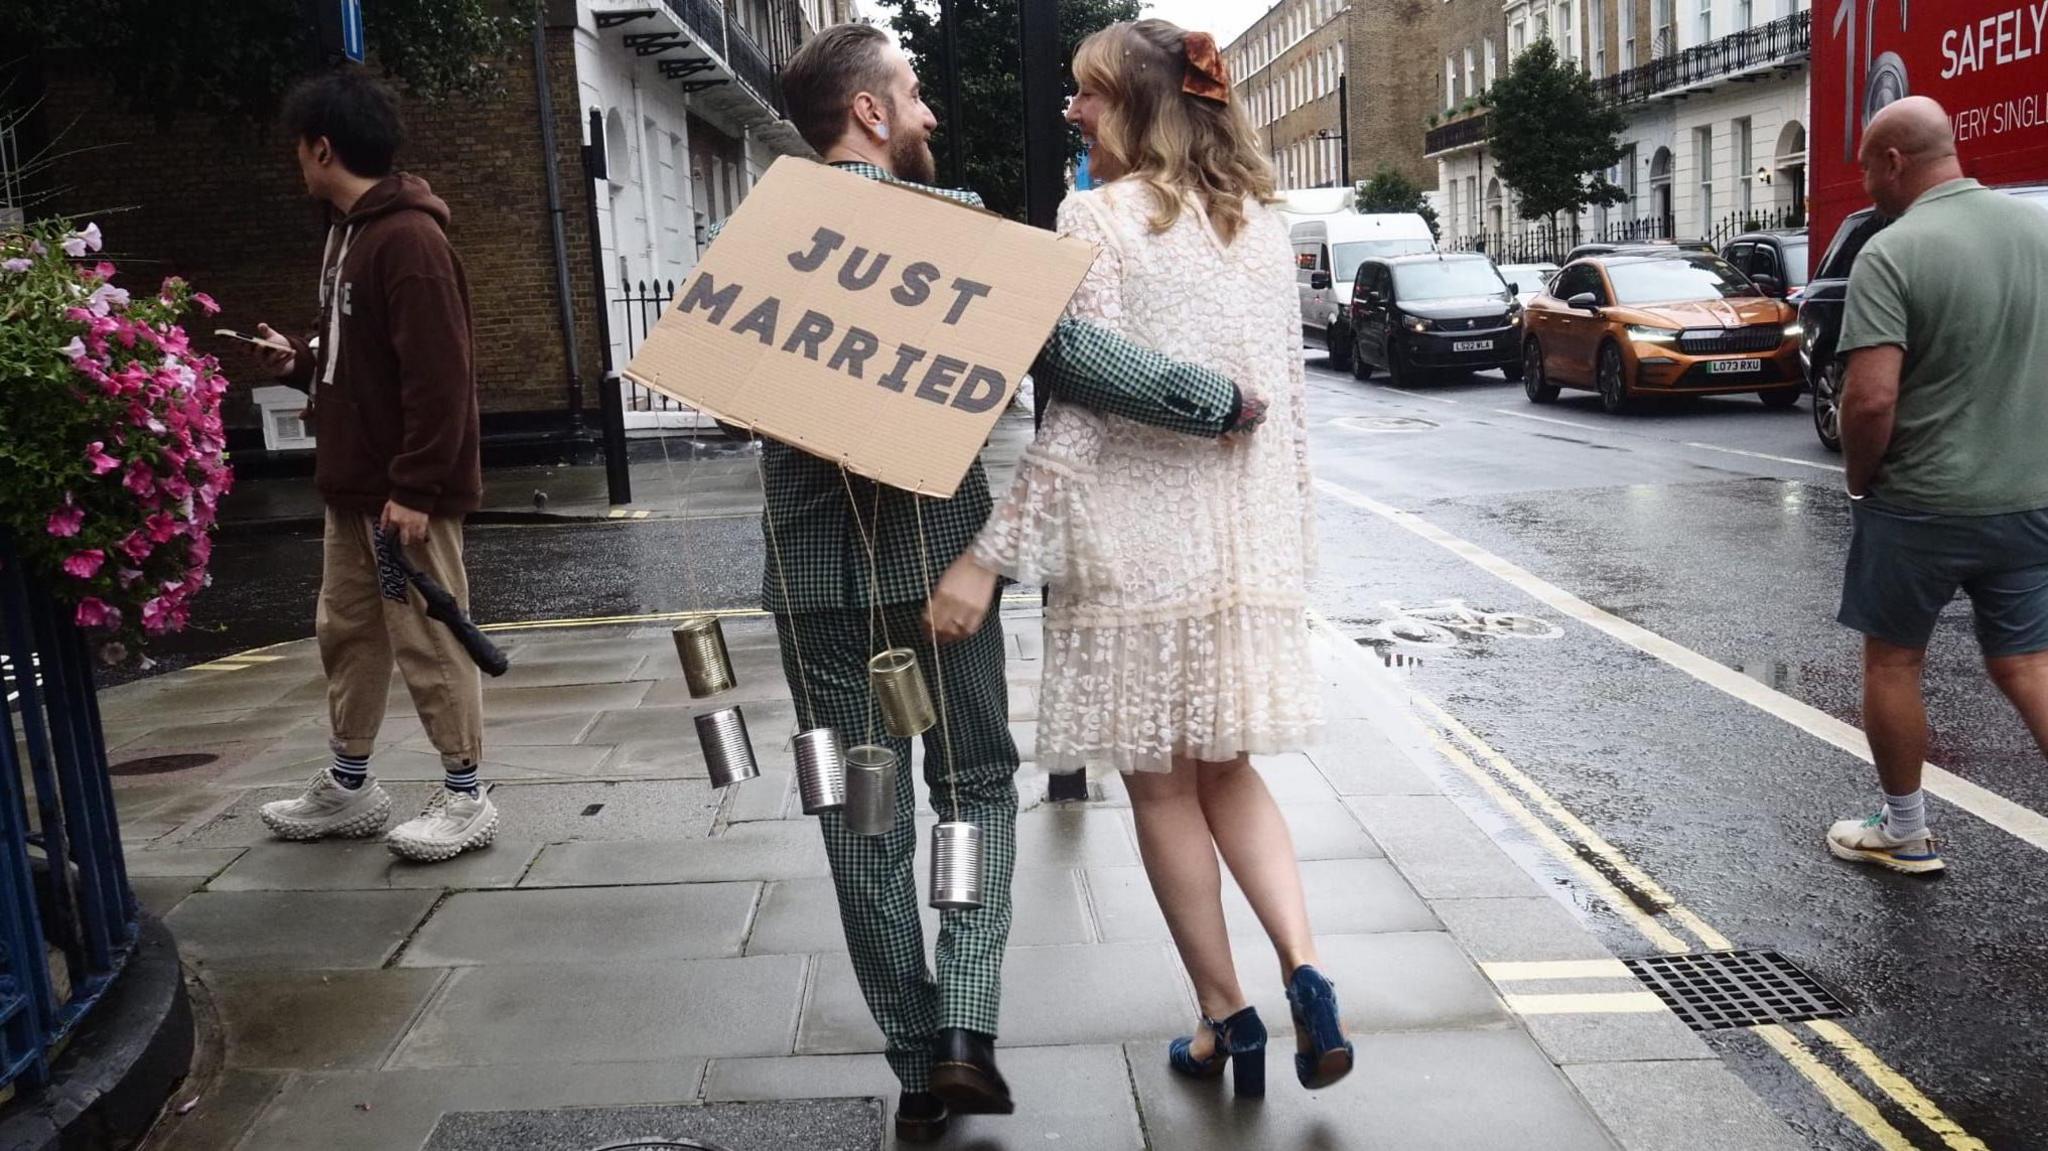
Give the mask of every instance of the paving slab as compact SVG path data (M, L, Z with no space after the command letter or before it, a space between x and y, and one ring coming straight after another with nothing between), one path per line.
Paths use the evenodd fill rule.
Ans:
M1294 804L1281 807L1282 815L1288 824L1297 859L1305 861L1316 860L1378 858L1383 855L1380 847L1351 812L1334 798L1312 805Z
M204 968L237 968L304 969L381 967L418 925L441 894L432 890L400 891L286 892L201 892L185 899L167 918L185 962Z
M726 809L728 822L736 822L786 819L806 819L797 795L794 770L764 767L759 777L727 789Z
M1149 944L1101 944L1057 947L1011 947L1004 962L1000 1043L1005 1047L1114 1043L1135 1036L1169 1037L1185 1033L1194 1018L1194 1006L1168 947ZM798 1054L842 1054L883 1050L883 1039L870 1016L845 955L819 955L796 1049Z
M645 706L600 711L585 737L586 743L615 744L645 740L670 740L695 744L697 739L694 717L727 706L718 696L692 704ZM764 745L779 746L795 728L795 708L786 698L739 705L759 755Z
M1307 752L1339 796L1395 795L1438 795L1441 789L1388 738L1379 722L1355 719L1334 719L1327 723L1316 745Z
M658 678L662 671L650 668L647 674L637 674L650 660L649 653L634 648L621 651L597 654L559 655L542 650L520 651L504 675L492 679L498 691L617 683Z
M1253 763L1275 800L1283 806L1329 804L1336 800L1336 793L1309 755L1298 752L1279 755L1255 757Z
M802 957L772 956L740 959L512 965L456 969L387 1065L393 1069L496 1065L551 1064L790 1054L804 985L806 962Z
M579 743L596 718L594 713L572 711L532 716L499 705L486 707L484 722L486 757L492 759L501 748L542 745L569 745ZM434 749L423 733L407 738L401 746L411 750L429 752Z
M232 1067L286 1070L374 1069L390 1054L401 1036L445 976L443 971L382 970L210 972L205 979L226 1035L226 1064Z
M649 1063L602 1063L549 1067L495 1067L487 1069L440 1069L429 1075L415 1071L294 1074L236 1147L236 1151L409 1151L422 1146L445 1111L551 1106L594 1106L688 1101L696 1098L704 1067L702 1060L687 1059Z
M130 884L140 906L147 913L161 918L167 916L179 903L203 886L204 878L195 876L132 877Z
M769 884L747 942L747 954L794 954L847 951L837 900L830 878L785 880ZM1095 940L1074 872L1062 871L1019 871L1014 873L1012 885L1013 919L1009 945L1016 947L1089 943ZM928 953L938 931L939 913L922 901L928 894L929 868L918 868L922 928Z
M1704 1043L1699 1035L1669 1011L1634 1013L1570 1014L1523 1014L1522 1023L1552 1060L1558 1064L1698 1060L1719 1061L1720 1056Z
M272 890L335 891L423 888L452 889L507 887L515 884L541 849L538 841L502 838L486 848L465 853L451 860L426 865L397 858L380 839L306 842L267 841L251 847L206 886L212 892Z
M716 791L704 782L689 780L664 781L605 781L562 783L499 783L490 793L501 814L501 829L506 833L550 843L578 840L636 840L699 837L709 834L720 802Z
M1300 867L1312 927L1320 935L1431 931L1439 926L1433 914L1387 861L1380 859L1305 861ZM1086 874L1090 902L1104 940L1111 942L1170 942L1167 925L1142 867L1090 869ZM1224 909L1228 926L1234 938L1261 938L1264 928L1226 869L1224 883Z
M618 961L738 957L760 895L760 883L730 883L578 889L556 888L460 893L450 896L416 933L399 961L402 967L424 967L578 962L600 955Z
M545 849L521 883L522 887L712 882L786 879L829 875L829 867L818 830L798 821L765 821L730 825L720 836L697 840L596 840L552 845Z
M116 745L109 739L109 751L127 747L178 748L197 747L277 739L306 721L305 714L282 708L265 708L230 712L208 713L202 721L180 722L184 713L168 710L150 712L159 720L158 724L136 732Z
M1477 827L1451 799L1441 796L1376 796L1347 798L1345 802L1424 898L1526 896L1533 890L1530 878Z
M1017 815L1017 869L1047 869L1064 870L1080 867L1132 865L1138 862L1135 837L1128 811L1073 805L1048 805Z
M1529 894L1517 897L1431 900L1431 907L1453 936L1478 962L1607 959L1611 953L1591 934L1570 909L1546 895Z
M219 874L243 854L243 848L163 848L128 852L125 857L126 869L130 879L178 876L195 876L203 879Z
M492 681L486 680L483 693L485 714L536 715L555 713L593 713L613 709L630 709L638 706L653 685L651 680L549 687L502 688L493 686ZM485 736L488 747L489 733L487 726Z
M1004 1047L998 1060L1018 1106L1011 1116L954 1116L945 1145L991 1151L1007 1148L1052 1146L1067 1151L1143 1151L1146 1146L1121 1049L1111 1046ZM704 1088L706 1101L779 1099L792 1097L865 1096L882 1099L891 1116L900 1086L880 1055L845 1055L711 1061Z
M708 778L708 772L701 747L694 738L665 737L657 739L627 740L612 746L611 753L599 767L598 774L614 778Z
M1502 1027L1513 1021L1491 984L1443 931L1336 936L1317 935L1321 971L1335 984L1346 1028L1357 1033ZM1234 936L1233 952L1243 987L1271 1033L1291 1033L1291 1019L1274 951L1260 934Z
M637 1140L663 1140L674 1146L712 1146L724 1151L879 1151L884 1146L883 1105L876 1099L817 1099L805 1101L624 1107L574 1107L543 1110L456 1112L443 1116L422 1151L579 1151Z
M278 1094L289 1077L289 1073L228 1068L220 1071L202 1086L186 1081L174 1096L175 1104L150 1131L147 1151L215 1151L235 1147L244 1131ZM189 1102L193 1107L180 1116L175 1109Z
M1504 1029L1468 1032L1362 1035L1354 1037L1360 1071L1327 1089L1309 1093L1295 1084L1286 1047L1268 1050L1268 1094L1260 1104L1234 1100L1226 1080L1193 1081L1172 1074L1160 1049L1135 1043L1126 1046L1146 1130L1153 1147L1175 1151L1238 1151L1251 1148L1394 1149L1401 1151L1602 1151L1616 1146L1559 1073L1520 1031Z
M1565 1067L1565 1073L1628 1151L1802 1151L1808 1144L1793 1134L1726 1066L1717 1061L1608 1063Z

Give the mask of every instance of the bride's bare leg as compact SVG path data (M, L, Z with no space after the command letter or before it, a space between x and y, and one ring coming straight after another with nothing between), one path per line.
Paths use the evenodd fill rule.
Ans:
M1196 763L1197 792L1208 830L1237 883L1274 944L1284 984L1300 965L1319 963L1307 913L1301 875L1291 835L1278 806L1257 772L1243 756L1233 761Z
M1170 773L1129 773L1123 779L1132 802L1141 856L1149 879L1182 960L1193 981L1202 1013L1213 1019L1225 1019L1247 1005L1235 972L1221 901L1221 875L1201 797L1194 763L1185 763ZM1203 1060L1213 1051L1213 1036L1200 1026L1195 1031L1191 1054Z

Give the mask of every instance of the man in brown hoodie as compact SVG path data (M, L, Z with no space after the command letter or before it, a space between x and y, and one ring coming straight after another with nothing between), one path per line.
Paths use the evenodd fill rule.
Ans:
M274 346L265 359L284 380L310 391L309 418L317 435L316 484L326 506L323 574L315 629L328 681L333 762L319 771L300 798L264 805L260 815L275 835L294 840L382 833L392 804L368 767L384 714L394 657L445 770L445 783L419 816L391 830L386 841L395 854L418 861L439 861L491 843L498 824L497 810L477 782L482 720L480 673L447 629L428 621L392 557L397 550L467 604L467 583L462 557L463 517L481 503L478 408L471 354L471 312L464 268L445 238L449 209L422 180L392 167L403 132L396 101L385 87L361 71L345 70L309 80L287 97L283 118L309 193L334 209L320 276L320 346L258 328Z

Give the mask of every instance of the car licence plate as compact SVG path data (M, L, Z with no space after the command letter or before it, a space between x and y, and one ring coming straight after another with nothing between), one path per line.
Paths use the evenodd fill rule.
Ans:
M1454 341L1451 348L1454 353L1489 351L1494 348L1494 341L1490 339L1483 340Z
M1709 374L1739 374L1759 372L1763 367L1763 361L1759 359L1738 359L1734 360L1724 360L1710 361Z

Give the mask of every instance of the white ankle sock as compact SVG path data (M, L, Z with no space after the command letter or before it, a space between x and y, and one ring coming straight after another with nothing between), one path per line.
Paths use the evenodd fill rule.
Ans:
M1896 837L1903 838L1918 836L1927 830L1924 790L1918 789L1904 795L1886 794L1886 830Z

